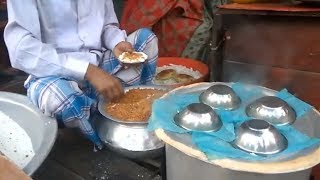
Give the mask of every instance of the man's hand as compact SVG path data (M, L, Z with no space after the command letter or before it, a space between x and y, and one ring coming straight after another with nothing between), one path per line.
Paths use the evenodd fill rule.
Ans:
M99 93L109 100L111 101L116 99L122 96L124 92L121 84L119 80L116 78L105 72L101 69L93 65L89 64L85 77L96 89Z
M120 55L124 52L130 52L130 53L134 51L134 49L131 43L123 41L119 43L114 47L113 52L115 56L115 57L119 58Z

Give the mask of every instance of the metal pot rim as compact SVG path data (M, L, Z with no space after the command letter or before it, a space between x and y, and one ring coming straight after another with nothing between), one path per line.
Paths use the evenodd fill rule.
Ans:
M148 124L148 121L134 121L136 122L125 121L115 118L111 116L105 111L104 106L106 101L104 99L100 98L99 97L98 106L98 111L99 111L101 115L110 120L121 124L140 125L144 125ZM135 86L125 87L124 90L126 92L132 89L149 89L164 90L168 90L168 88L166 87L154 85L137 85L139 86Z

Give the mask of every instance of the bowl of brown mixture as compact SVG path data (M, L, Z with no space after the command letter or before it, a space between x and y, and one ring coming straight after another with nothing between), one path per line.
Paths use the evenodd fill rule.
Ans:
M132 86L125 88L125 94L119 99L112 102L108 102L104 100L99 101L98 106L100 114L99 118L96 118L95 123L98 134L100 138L108 148L129 158L147 158L159 156L162 152L164 144L160 139L158 139L154 132L147 130L148 120L152 112L152 102L164 95L167 91L165 88L157 86Z

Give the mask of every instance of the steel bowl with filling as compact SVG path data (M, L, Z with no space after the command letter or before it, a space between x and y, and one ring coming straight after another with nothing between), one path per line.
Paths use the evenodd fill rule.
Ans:
M296 114L292 107L283 100L275 96L265 96L263 97L258 99L253 102L246 107L246 113L248 116L260 119L263 119L274 125L283 125L292 124L296 119Z
M184 109L184 110L176 114L174 118L175 123L179 126L183 128L188 130L201 131L217 131L221 128L222 124L222 123L218 116L213 110L211 107L205 104L201 103L193 103L189 105Z
M278 153L282 151L287 148L288 143L285 137L271 124L264 120L257 119L253 119L243 122L236 130L236 138L234 142L235 146L247 152L254 153L258 155L269 155Z
M155 157L160 156L163 151L164 143L157 137L153 131L148 131L147 128L148 122L140 121L142 122L130 122L114 118L108 114L105 110L105 101L101 100L98 104L98 108L100 113L95 119L95 127L97 131L100 138L107 147L111 150L115 152L123 155L129 158L140 159L147 158L151 158ZM133 86L125 88L125 93L131 89L154 89L167 90L163 88L155 86Z
M240 98L238 96L233 90L232 88L226 85L222 84L216 84L203 91L199 97L200 102L201 102L210 106L215 109L233 110L238 108L240 106L241 102Z

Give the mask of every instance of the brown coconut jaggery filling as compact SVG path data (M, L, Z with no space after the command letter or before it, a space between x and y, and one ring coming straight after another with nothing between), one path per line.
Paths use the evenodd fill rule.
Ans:
M152 104L155 99L159 98L167 92L163 90L153 89L132 89L128 91L121 97L121 98L116 101L107 103L105 107L106 112L111 116L115 118L123 121L134 122L147 122L151 114L152 108Z

